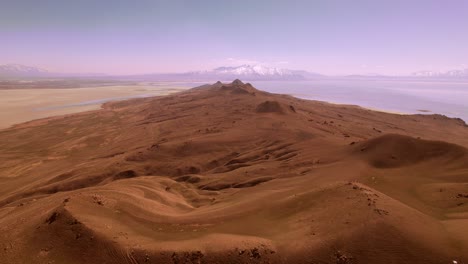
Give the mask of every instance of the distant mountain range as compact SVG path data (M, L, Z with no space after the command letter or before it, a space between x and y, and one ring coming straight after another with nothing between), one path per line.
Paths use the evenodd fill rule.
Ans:
M206 73L215 75L220 76L231 76L239 78L250 79L306 79L318 77L323 77L323 75L315 73L311 73L306 71L282 69L273 67L269 67L261 65L242 65L235 67L220 67Z
M223 66L225 67L220 67L207 71L196 71L183 73L165 74L148 74L144 75L124 76L127 78L141 78L151 80L179 80L202 81L208 81L241 79L246 81L261 80L303 80L320 77L326 77L322 75L305 71L283 69L261 65L240 65L242 66L231 67Z
M439 78L468 78L468 69L460 69L460 70L440 71L421 71L413 73L412 76L419 77Z
M197 71L181 73L161 73L130 75L122 75L116 76L100 74L74 74L54 73L49 71L34 67L15 64L7 64L5 65L0 65L0 79L40 78L86 77L96 77L113 78L125 80L178 81L202 81L225 80L240 79L248 81L251 80L303 80L312 78L325 77L322 75L305 71L283 69L261 65L243 65L235 67L221 67L208 71Z
M49 74L48 71L35 67L28 66L17 64L7 64L3 65L0 65L0 77L38 77L43 76Z
M97 77L101 78L108 75L99 73L59 73L51 72L47 70L36 67L23 65L19 64L7 64L3 65L0 65L0 80L11 79L33 79L56 78L69 78L92 77Z
M241 79L246 81L291 80L307 80L321 78L327 78L328 76L301 70L294 70L284 69L262 65L244 65L233 67L225 66L206 71L198 71L179 73L159 73L131 75L117 75L95 74L91 73L87 74L76 74L54 73L40 68L16 64L7 64L5 65L0 65L0 79L19 79L42 78L89 78L146 81L208 81ZM454 70L444 72L440 71L422 71L416 72L408 76L388 76L376 74L339 76L333 77L358 78L412 78L453 79L468 79L468 69Z

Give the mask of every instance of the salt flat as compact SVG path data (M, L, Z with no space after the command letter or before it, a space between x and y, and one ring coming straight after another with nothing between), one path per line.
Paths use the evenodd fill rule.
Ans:
M130 85L104 86L84 88L58 89L16 89L0 90L0 128L6 128L12 125L36 119L52 116L99 109L102 103L107 101L118 100L129 98L165 95L182 90L186 89L185 84L175 83L162 83L155 85Z

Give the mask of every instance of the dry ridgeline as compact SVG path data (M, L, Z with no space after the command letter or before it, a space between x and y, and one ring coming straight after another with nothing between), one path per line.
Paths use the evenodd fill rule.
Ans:
M108 103L100 110L33 121L0 131L0 263L455 263L468 263L468 128L463 121L438 115L398 115L368 110L354 106L336 105L267 93L237 80L229 84L218 83L199 87L173 95Z

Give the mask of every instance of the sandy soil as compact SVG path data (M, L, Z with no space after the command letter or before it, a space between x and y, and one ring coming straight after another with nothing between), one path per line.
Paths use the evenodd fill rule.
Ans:
M110 98L118 98L145 95L154 96L167 94L186 89L175 84L168 84L159 86L142 85L122 86L108 86L85 88L51 89L12 89L0 89L0 129L8 127L15 124L36 119L59 115L99 109L101 107L101 103L77 106L68 106L70 105L95 100Z
M167 96L108 103L100 110L28 122L0 132L0 259L6 263L404 263L468 263L468 127L462 121L438 115L398 115L373 111L353 106L336 105L262 92L247 84L236 81L231 84L218 83Z

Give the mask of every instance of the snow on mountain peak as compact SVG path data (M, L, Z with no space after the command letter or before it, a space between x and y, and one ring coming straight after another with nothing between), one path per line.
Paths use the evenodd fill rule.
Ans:
M246 75L270 76L277 76L290 75L294 74L291 71L283 69L276 68L258 64L259 65L243 65L235 67L221 67L214 69L215 74L216 73L223 74Z

